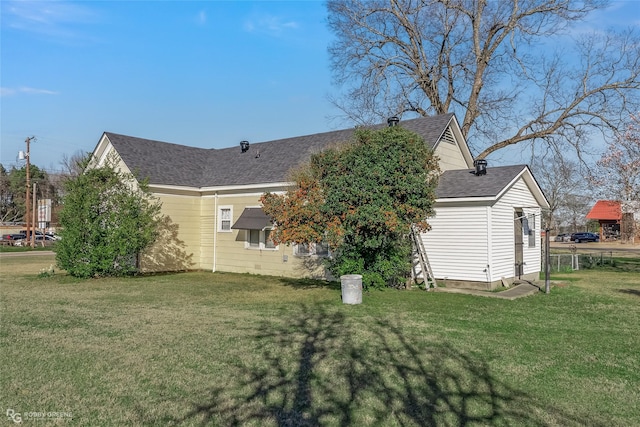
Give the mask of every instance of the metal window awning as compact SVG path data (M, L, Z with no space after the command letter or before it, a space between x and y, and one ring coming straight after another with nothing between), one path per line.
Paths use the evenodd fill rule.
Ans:
M265 214L262 208L245 208L241 215L231 228L233 229L256 230L262 230L273 225L270 217Z

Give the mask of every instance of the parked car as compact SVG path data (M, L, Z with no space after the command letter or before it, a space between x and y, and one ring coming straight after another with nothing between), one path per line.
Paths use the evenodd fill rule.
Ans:
M17 233L12 233L10 234L3 234L2 237L3 244L7 244L13 246L20 246L21 242L27 237L25 234Z
M12 241L21 240L25 238L26 238L26 234L18 233L11 233L13 234L8 234L2 235L2 239L5 240Z
M52 232L45 232L45 236L47 236L47 240L61 240L62 238L61 236Z
M18 239L12 241L14 246L28 246L31 244L31 240L26 238L26 235L19 235L22 236ZM43 239L47 245L51 242L55 241L56 239L50 236L44 235L35 235L35 243L39 244L43 242Z
M588 232L583 232L579 233L575 233L571 234L571 236L570 240L577 243L586 242L595 242L599 241L599 237L597 234Z
M568 233L560 233L562 234L558 234L554 239L555 242L566 242L570 241L571 235Z
M35 238L36 241L43 241L41 240L50 241L55 241L56 239L55 237L47 235L36 235Z
M37 230L35 230L36 239L38 236L42 236L44 234L41 231ZM27 234L31 235L31 233L27 233L27 231L26 230L22 230L18 233L25 235L26 236Z

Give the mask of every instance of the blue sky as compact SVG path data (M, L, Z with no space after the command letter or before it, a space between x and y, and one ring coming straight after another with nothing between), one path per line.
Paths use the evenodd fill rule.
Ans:
M234 146L242 140L257 142L332 130L345 124L330 118L340 114L327 100L327 95L336 91L331 85L327 47L332 38L326 26L325 3L318 1L44 1L40 2L1 0L0 61L0 161L5 167L17 164L18 151L26 149L24 138L35 135L38 140L31 145L31 162L46 169L59 169L63 154L71 155L78 150L91 151L104 131L195 146L216 148ZM585 27L639 25L640 5L639 1L616 1L609 10L595 15Z

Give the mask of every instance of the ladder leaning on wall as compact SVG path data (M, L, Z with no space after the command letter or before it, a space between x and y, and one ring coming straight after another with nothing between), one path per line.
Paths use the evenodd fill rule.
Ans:
M411 225L411 235L412 243L416 252L421 269L422 277L425 290L428 290L432 287L437 289L437 284L432 271L420 232L415 225Z

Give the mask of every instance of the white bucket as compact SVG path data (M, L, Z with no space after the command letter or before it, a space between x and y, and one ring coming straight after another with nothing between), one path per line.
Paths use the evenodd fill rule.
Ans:
M342 299L344 304L362 304L362 275L353 274L351 275L344 275L340 277L341 281Z

